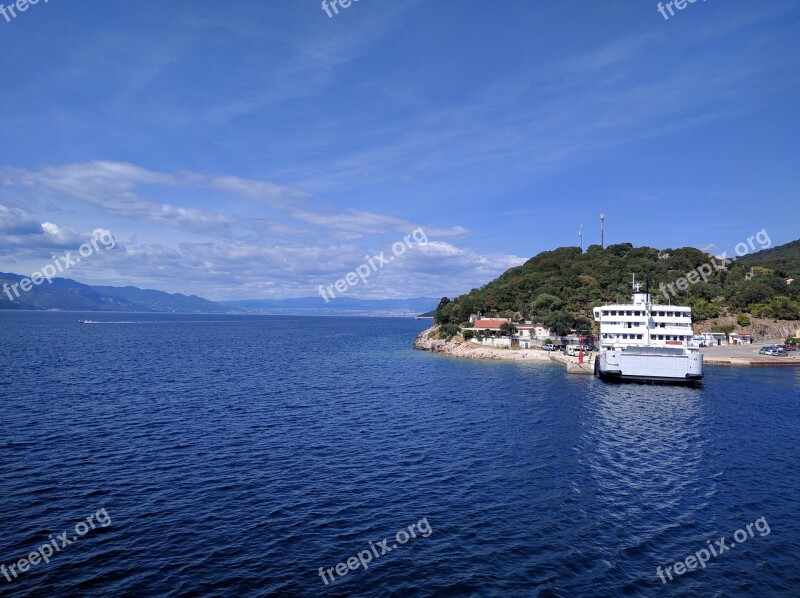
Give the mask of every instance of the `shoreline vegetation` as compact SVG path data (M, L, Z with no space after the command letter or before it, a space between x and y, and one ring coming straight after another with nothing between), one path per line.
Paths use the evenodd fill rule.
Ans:
M747 262L727 260L726 264L715 262L713 256L693 248L661 250L624 243L602 247L593 244L584 253L579 247L564 247L540 253L520 266L511 268L494 280L452 300L443 296L435 312L435 323L441 324L444 337L457 335L475 313L485 317L501 317L516 322L528 321L540 323L559 337L574 333L588 333L595 327L590 317L594 306L630 302L631 274L644 283L649 279L654 303L662 305L685 305L691 308L695 326L707 327L712 332L730 332L741 328L764 340L777 333L771 324L787 323L800 320L800 274L796 253L800 241L771 249L769 254L753 253ZM720 320L729 320L727 325L714 324ZM703 276L691 276L702 270ZM763 257L766 266L758 265Z

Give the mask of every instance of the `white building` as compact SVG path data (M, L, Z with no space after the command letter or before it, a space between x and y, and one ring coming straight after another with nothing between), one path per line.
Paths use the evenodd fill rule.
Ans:
M730 344L735 345L752 344L752 335L748 332L744 330L737 330L739 331L732 332L729 336L730 340Z
M510 338L502 334L501 328L504 323L510 323L511 319L503 318L481 318L473 320L471 326L463 330L475 332L476 336L472 338L471 342L478 344L499 347L511 347L530 348L542 346L548 338L558 345L561 339L554 335L550 329L539 323L530 323L514 324L518 331ZM482 338L477 338L479 332Z
M726 333L716 332L704 332L700 335L705 339L705 344L708 346L719 346L728 344L727 337Z

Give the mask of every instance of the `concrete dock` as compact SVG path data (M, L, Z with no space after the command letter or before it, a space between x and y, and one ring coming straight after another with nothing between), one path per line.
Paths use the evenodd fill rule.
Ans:
M569 356L559 352L550 355L551 360L566 366L567 373L581 375L594 375L595 353L586 352L583 356L583 363L581 364L578 357Z
M711 365L765 367L800 366L800 351L789 352L787 356L780 357L761 355L757 352L767 343L757 343L759 344L714 346L700 349L704 356L704 365Z

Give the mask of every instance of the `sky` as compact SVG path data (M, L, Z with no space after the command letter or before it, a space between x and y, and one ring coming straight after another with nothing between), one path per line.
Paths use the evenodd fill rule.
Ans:
M224 300L313 296L382 252L418 231L404 251L343 293L354 298L449 297L482 285L542 251L579 243L578 228L583 225L585 246L599 242L599 214L606 213L605 244L628 242L664 249L687 246L732 254L735 245L764 230L774 246L800 238L800 5L794 0L711 0L692 3L665 19L651 0L509 0L489 3L472 0L359 0L328 15L318 0L174 0L170 2L44 0L0 19L0 271L28 275L101 233L114 235L114 249L100 248L63 274L86 284L133 285Z

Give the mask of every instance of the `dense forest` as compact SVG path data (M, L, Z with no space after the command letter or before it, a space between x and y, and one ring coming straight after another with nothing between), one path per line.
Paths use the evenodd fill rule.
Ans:
M787 285L789 275L800 270L800 240L765 252L756 253L747 260L721 261L697 249L687 248L660 250L648 247L635 247L629 243L612 245L604 249L592 244L584 254L578 247L565 247L539 254L520 266L510 269L493 281L453 300L443 297L435 313L435 321L446 335L457 332L459 326L467 322L471 314L479 312L486 316L509 317L516 321L528 319L544 323L558 334L565 334L571 330L586 331L592 330L591 311L593 307L614 302L629 303L632 290L632 273L643 286L648 276L654 303L691 305L695 322L726 315L740 315L740 324L745 325L749 316L791 320L800 319L800 280ZM769 258L761 262L759 256Z
M798 240L753 254L744 256L738 261L747 266L760 266L770 268L789 277L800 278L800 238Z

